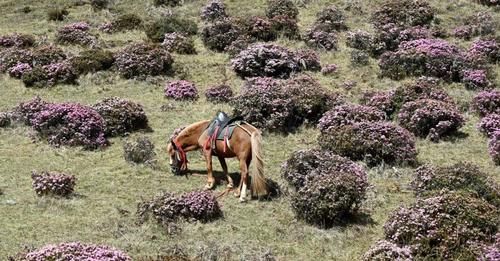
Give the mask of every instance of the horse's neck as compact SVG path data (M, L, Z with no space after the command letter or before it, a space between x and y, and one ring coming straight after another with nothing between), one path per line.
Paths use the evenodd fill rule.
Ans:
M178 139L179 143L181 143L183 147L189 148L190 147L196 147L198 144L198 140L199 138L208 126L208 124L211 122L207 120L208 121L202 121L194 123L188 126L178 135Z

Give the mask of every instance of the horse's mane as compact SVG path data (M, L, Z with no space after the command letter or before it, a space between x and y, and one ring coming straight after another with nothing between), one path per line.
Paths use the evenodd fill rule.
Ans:
M189 137L193 135L196 131L199 131L199 127L200 129L201 125L206 124L210 122L209 120L205 120L197 122L196 122L192 124L185 127L177 136L178 137Z

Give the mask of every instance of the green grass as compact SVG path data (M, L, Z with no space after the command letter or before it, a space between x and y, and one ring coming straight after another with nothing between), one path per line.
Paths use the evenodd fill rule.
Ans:
M118 96L136 101L144 106L154 132L145 134L154 142L161 167L157 170L127 164L124 160L122 146L125 140L141 134L135 134L128 138L114 138L110 147L102 151L89 152L76 148L53 148L43 141L32 141L30 129L25 127L0 129L0 188L4 193L0 197L0 259L4 260L27 247L39 247L46 244L74 240L112 245L127 252L135 258L167 254L177 246L191 256L204 254L205 258L211 252L219 253L219 258L236 259L252 259L268 251L282 260L357 260L375 242L382 237L384 223L389 213L400 205L412 202L414 198L407 185L411 177L412 169L395 167L380 167L369 170L370 191L362 211L370 216L371 221L323 230L315 228L295 219L287 196L268 202L253 201L242 205L232 195L220 199L225 218L208 224L181 223L182 233L171 235L152 222L137 226L135 212L138 203L162 191L180 193L203 188L205 177L178 177L170 174L165 149L170 133L180 125L212 117L218 109L231 110L229 106L208 104L203 97L198 102L171 102L163 97L163 88L166 77L151 78L145 81L123 80L113 71L80 77L79 86L58 86L48 89L26 89L20 81L0 75L0 111L6 110L37 95L48 101L71 101L90 104L108 96ZM29 33L52 42L56 28L67 22L87 20L95 26L121 12L133 12L148 18L148 1L117 0L113 11L93 12L89 5L71 6L72 1L56 1L0 0L0 35L15 32ZM499 180L500 168L493 165L487 152L487 141L475 128L479 118L466 112L467 123L463 130L467 138L436 143L418 140L419 161L441 165L471 160ZM349 49L345 47L343 35L340 40L340 52L321 53L322 64L335 63L341 67L338 74L328 77L313 73L325 87L344 93L351 101L356 101L364 90L391 88L401 83L377 78L378 68L376 60L371 59L369 67L351 68L349 60ZM227 55L207 51L198 37L195 42L198 54L193 56L175 55L175 64L188 72L187 78L197 85L201 93L209 86L220 82L223 78L221 70L225 68L231 85L237 90L242 82L230 69ZM315 147L318 131L312 128L302 128L299 132L286 136L269 134L264 137L265 144L266 176L283 183L279 173L281 164L295 149ZM31 187L31 170L61 171L73 174L78 178L75 197L68 199L41 198L36 196ZM432 0L444 27L452 28L460 22L456 17L463 17L486 8L465 0L449 2ZM251 1L227 0L228 12L233 15L264 14L265 0ZM352 1L361 3L363 14L347 12L349 27L371 30L368 20L370 11L383 1ZM100 34L100 39L117 49L131 41L146 40L145 34L141 30L111 35ZM313 22L315 13L328 3L333 2L341 6L350 1L336 1L316 0L300 10L300 26L302 30ZM51 5L67 5L70 12L66 22L50 22L46 20L46 11ZM199 21L198 12L205 1L188 1L175 11ZM446 89L462 104L467 104L475 93L467 91L459 84L449 84ZM190 168L202 171L206 166L198 152L189 153ZM359 83L349 92L339 87L347 79ZM295 48L305 47L303 43L279 39L278 43ZM177 108L168 112L161 110L162 105L171 103ZM238 171L237 162L229 159L230 172ZM30 5L34 11L28 14L21 13L20 8ZM80 48L66 47L69 52L77 53ZM500 72L498 65L493 70Z

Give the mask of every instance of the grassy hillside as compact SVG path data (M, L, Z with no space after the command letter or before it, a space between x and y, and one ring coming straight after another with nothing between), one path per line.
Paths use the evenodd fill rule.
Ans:
M170 135L174 129L187 123L210 118L219 110L231 111L230 105L216 105L206 102L204 96L195 102L177 102L165 99L163 95L164 82L176 77L152 77L145 80L125 80L111 71L80 76L78 86L60 85L46 89L31 89L5 74L0 74L0 111L7 110L37 95L48 101L70 101L91 104L106 97L117 96L130 99L143 105L148 116L153 132L111 139L112 145L103 151L84 151L79 148L53 148L44 141L33 141L32 131L27 127L0 129L0 189L4 192L0 197L0 260L28 248L66 241L78 241L107 244L126 251L136 259L171 254L173 249L180 249L190 256L201 256L208 259L210 255L217 255L221 258L247 260L257 258L269 253L283 260L357 260L375 242L382 237L383 227L389 213L400 205L412 202L415 198L407 186L413 169L381 166L369 169L370 190L362 211L367 218L346 226L322 230L296 220L291 209L288 195L269 202L251 201L242 205L231 195L220 199L225 218L208 224L180 222L181 233L169 234L152 222L137 226L135 213L138 203L162 191L178 193L204 188L205 176L180 177L171 175L165 150ZM111 10L96 12L88 5L75 5L73 1L56 1L0 0L0 35L16 32L32 34L44 41L53 41L56 29L66 23L86 20L93 26L92 33L98 34L111 50L116 50L128 43L148 39L143 31L133 31L109 35L99 32L95 27L120 13L133 12L146 19L152 7L150 1L116 0ZM420 139L417 143L419 162L446 165L462 161L472 161L499 180L500 167L494 166L488 154L487 139L475 129L479 118L470 112L465 112L466 124L462 129L466 138L436 143ZM350 49L345 46L345 33L340 33L339 51L319 52L322 64L334 63L340 66L339 72L333 76L324 76L319 73L310 73L326 87L344 93L352 102L357 102L362 91L390 89L412 79L396 82L386 78L378 78L379 71L376 60L370 57L370 65L363 67L352 67L350 63ZM221 71L226 70L232 88L237 91L243 83L230 68L228 55L207 50L196 35L197 55L174 55L175 66L187 72L186 79L194 82L201 94L207 87L221 82L224 77ZM264 151L267 176L281 183L280 166L294 150L316 146L319 130L303 127L296 133L288 135L268 134L264 136ZM346 11L349 29L373 30L369 22L370 13L383 1L341 1L313 0L306 5L300 5L299 25L302 31L312 24L316 13L328 4L334 3ZM31 190L31 170L47 170L71 173L77 177L76 196L69 199L40 198ZM469 0L447 1L428 0L436 8L442 26L450 32L466 16L484 10L490 10L496 20L500 22L500 13ZM161 167L157 171L143 166L132 166L123 159L123 142L138 135L146 135L154 142ZM228 13L235 16L263 15L267 1L227 0ZM183 6L173 8L174 12L196 20L202 26L199 11L206 1L187 0ZM468 104L475 92L465 90L462 84L446 84L447 91L461 104ZM64 22L46 21L46 11L53 6L67 6L70 13ZM189 154L190 169L203 172L206 166L199 152L193 152ZM305 47L304 43L278 39L279 44L293 48ZM346 80L356 81L358 85L348 91L341 87ZM228 160L231 173L239 171L236 160ZM450 37L451 41L465 47L471 44ZM63 47L70 53L78 53L79 47ZM24 14L20 9L29 5L33 11ZM172 110L161 109L168 104L174 105ZM500 68L497 64L493 71L500 74ZM225 187L220 185L215 191L222 191ZM216 162L215 169L221 170Z

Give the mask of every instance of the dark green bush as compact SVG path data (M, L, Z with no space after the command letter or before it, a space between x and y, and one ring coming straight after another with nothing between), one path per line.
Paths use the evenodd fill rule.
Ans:
M143 22L141 17L137 15L132 13L127 13L129 14L123 14L119 16L112 22L112 26L114 31L122 31L138 29L142 27Z
M102 10L108 8L110 1L108 0L91 0L90 3L93 9L96 10Z
M82 74L93 73L97 71L109 69L113 64L114 60L113 53L109 51L100 49L89 49L91 50L86 50L80 53L79 55L74 57L70 60L72 65L78 74Z
M166 6L173 7L181 5L183 1L181 0L153 0L154 7L155 6Z
M226 20L216 21L215 23L207 25L202 29L201 37L204 44L207 48L213 50L221 52L227 48L234 42L242 35L240 28L231 20L225 19ZM251 39L245 39L249 41Z
M287 0L268 0L266 12L267 17L272 18L283 16L292 19L296 20L299 13L299 12L293 1Z
M8 127L11 123L11 118L9 114L4 112L0 112L0 128Z
M55 8L50 8L47 12L48 20L53 21L63 21L65 18L69 13L70 12L65 9L67 8L63 8L53 7Z
M153 20L146 24L145 28L145 32L149 39L155 42L163 42L165 33L174 33L172 32L182 33L188 35L195 35L198 30L197 24L192 20L184 18L174 15L166 16Z
M156 162L156 154L154 150L154 144L146 137L142 136L137 138L133 141L129 141L125 142L123 146L124 152L124 157L127 162L137 164L144 164L152 166L155 166Z

